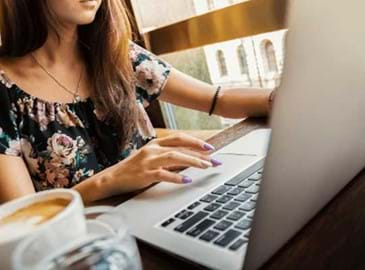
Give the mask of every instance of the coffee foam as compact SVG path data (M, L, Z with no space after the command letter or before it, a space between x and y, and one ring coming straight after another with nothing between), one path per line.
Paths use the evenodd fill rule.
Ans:
M37 228L37 226L50 220L65 209L70 202L70 200L62 199L51 199L46 201L37 202L16 210L12 213L0 219L0 243L12 240L19 237L27 234L31 232Z

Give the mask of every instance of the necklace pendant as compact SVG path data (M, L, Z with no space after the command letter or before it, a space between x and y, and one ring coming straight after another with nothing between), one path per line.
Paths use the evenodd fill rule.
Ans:
M81 101L82 99L79 95L75 95L73 101L73 103L77 103Z

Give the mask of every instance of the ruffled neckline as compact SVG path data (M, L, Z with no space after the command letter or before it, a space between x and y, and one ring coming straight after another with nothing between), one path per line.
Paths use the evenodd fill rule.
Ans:
M0 69L0 83L4 85L5 87L9 89L13 88L18 91L23 95L39 103L43 103L44 104L58 106L75 105L89 102L93 102L92 101L90 97L83 98L81 96L79 100L72 102L65 102L49 101L39 97L33 95L25 91L9 78L4 71Z

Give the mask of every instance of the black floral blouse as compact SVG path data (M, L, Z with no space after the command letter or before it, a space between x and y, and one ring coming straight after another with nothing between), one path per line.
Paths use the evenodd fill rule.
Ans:
M22 158L26 164L36 190L38 191L55 188L69 188L79 183L87 178L127 157L132 152L144 145L156 135L145 110L149 103L158 97L165 84L170 73L170 66L139 46L131 42L130 49L130 58L133 65L135 77L136 100L139 111L137 123L137 130L126 148L121 152L117 150L117 134L115 130L102 121L90 98L73 103L67 103L49 102L33 96L21 89L7 77L4 72L0 70L0 154L5 155L18 156Z

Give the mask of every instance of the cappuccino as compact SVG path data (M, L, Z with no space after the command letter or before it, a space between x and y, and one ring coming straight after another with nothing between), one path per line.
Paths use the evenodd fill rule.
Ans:
M56 199L51 199L34 203L26 206L17 210L11 214L0 219L0 242L9 240L18 236L26 234L33 230L37 226L46 222L54 217L65 209L70 202L71 201L66 199L60 198L54 198Z
M42 234L38 244L41 246L48 244L48 253L52 248L56 249L62 244L75 238L86 234L86 223L84 213L84 207L80 196L76 191L68 189L54 189L30 194L4 204L0 206L0 260L1 270L6 270L11 269L11 262L12 254L18 244L27 237L36 234ZM71 225L73 229L67 229Z

